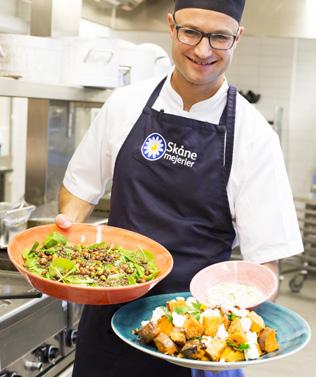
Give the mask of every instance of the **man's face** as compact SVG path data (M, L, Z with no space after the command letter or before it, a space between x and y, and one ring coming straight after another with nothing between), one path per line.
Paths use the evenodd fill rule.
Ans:
M228 50L221 50L211 49L208 38L203 38L197 46L191 46L180 42L177 38L177 33L173 18L171 14L168 15L168 19L172 41L172 54L175 65L175 74L177 78L183 79L189 83L195 85L204 85L208 86L221 84L223 80L224 74L230 64L235 46L243 30L233 18L221 13L202 9L193 8L191 9L181 9L175 13L175 19L177 24L192 29L208 33L235 35L238 34L235 42L232 48Z

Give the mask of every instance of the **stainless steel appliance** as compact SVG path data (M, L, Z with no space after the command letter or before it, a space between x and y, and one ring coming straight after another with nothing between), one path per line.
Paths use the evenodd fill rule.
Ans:
M26 229L28 220L35 209L35 205L28 205L23 201L20 203L16 203L0 202L0 248L6 248L10 239L17 233L25 229Z
M0 250L0 377L27 377L42 376L49 377L56 376L72 364L74 357L77 333L77 327L81 313L82 306L59 300L40 294L32 288L20 274L14 268L9 261L5 250Z

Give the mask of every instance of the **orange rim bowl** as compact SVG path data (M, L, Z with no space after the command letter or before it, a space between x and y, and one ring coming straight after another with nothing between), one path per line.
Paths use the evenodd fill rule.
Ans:
M103 225L81 224L77 223L72 225L68 230L61 229L55 224L51 224L34 227L21 232L16 235L9 241L8 248L8 254L10 259L19 272L39 291L55 298L82 304L99 305L103 305L116 304L131 301L144 295L169 274L173 266L173 258L167 249L157 242L141 234L120 228ZM154 256L156 264L160 271L158 276L154 280L144 283L129 286L111 287L89 287L62 283L42 277L27 270L24 266L22 254L25 249L30 249L36 240L41 244L50 232L57 232L63 235L69 242L78 243L90 244L103 241L132 250L139 248L149 250Z

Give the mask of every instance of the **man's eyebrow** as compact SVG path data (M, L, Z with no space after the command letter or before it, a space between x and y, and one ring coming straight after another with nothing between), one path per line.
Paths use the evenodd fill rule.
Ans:
M211 31L207 31L203 30L199 27L195 25L190 23L191 22L187 22L183 23L178 23L176 24L185 27L202 32L209 33L217 34L234 35L234 34L231 30L227 28L228 29L216 29ZM238 30L237 31L238 33Z

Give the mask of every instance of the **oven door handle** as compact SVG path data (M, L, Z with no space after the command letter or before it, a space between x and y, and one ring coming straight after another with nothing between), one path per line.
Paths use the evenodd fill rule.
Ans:
M42 293L38 291L32 290L34 291L27 291L15 294L9 294L11 293L6 294L2 293L0 295L0 300L11 299L21 299L34 298L38 298L42 297Z

